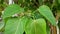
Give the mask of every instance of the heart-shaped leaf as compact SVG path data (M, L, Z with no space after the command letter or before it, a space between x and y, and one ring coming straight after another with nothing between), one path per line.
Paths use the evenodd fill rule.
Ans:
M4 34L23 34L23 33L25 29L25 25L28 20L27 18L23 17L21 19L17 18L11 18L6 21L5 32Z
M55 17L54 17L52 12L48 6L44 5L43 5L38 8L40 9L38 9L42 16L43 15L48 21L51 21L49 22L53 25L56 25L56 22Z
M5 18L10 17L15 14L17 14L24 11L25 10L16 4L11 4L13 5L10 5L5 9L3 14L2 17Z
M9 19L6 23L5 29L5 33L3 34L23 34L23 22L22 24L18 18L11 18L13 19Z
M25 30L26 34L46 34L46 23L44 19L36 19L38 20L29 21L31 22L27 24L29 25L27 25Z

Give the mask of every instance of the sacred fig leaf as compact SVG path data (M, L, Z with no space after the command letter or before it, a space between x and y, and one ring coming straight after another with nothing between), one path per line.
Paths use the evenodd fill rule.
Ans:
M25 31L26 33L27 34L46 34L46 24L45 20L41 18L42 19L38 19L30 21L26 27Z
M56 25L56 22L55 17L54 17L52 12L48 6L44 5L40 6L38 10L42 16L43 15L48 21L51 21L49 22L53 25Z
M13 19L9 19L6 23L5 30L4 34L22 34L24 30L23 29L23 22L22 24L18 18L11 18Z
M10 6L6 7L2 16L4 18L11 17L12 15L20 13L24 11L24 9L20 7L20 6L16 4L11 4L13 5L8 5Z
M28 18L24 17L20 18L11 18L6 21L6 24L4 34L23 34L25 29L25 25L28 21Z

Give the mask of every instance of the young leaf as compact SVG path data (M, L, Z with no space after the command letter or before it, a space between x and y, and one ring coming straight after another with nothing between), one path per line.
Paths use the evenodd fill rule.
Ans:
M25 30L26 34L46 34L46 23L44 19L36 19L38 20L29 21L31 22L27 24L29 25L27 25Z
M40 9L38 9L41 14L42 15L49 21L50 21L52 25L56 25L56 21L54 17L52 12L48 6L44 5L43 5L38 8Z
M1 16L4 18L11 17L13 15L24 11L25 10L16 4L11 4L13 5L9 5L4 11L4 14Z

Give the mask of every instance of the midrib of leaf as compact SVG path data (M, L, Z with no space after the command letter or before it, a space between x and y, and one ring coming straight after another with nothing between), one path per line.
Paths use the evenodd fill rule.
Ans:
M16 34L17 30L18 32L19 24L21 23L18 23L17 26L15 34ZM20 20L21 20L21 19L20 18Z
M34 25L35 27L35 34L36 34L36 25Z
M36 34L36 21L34 19L34 23L33 23L35 28L34 32L35 30L35 34Z

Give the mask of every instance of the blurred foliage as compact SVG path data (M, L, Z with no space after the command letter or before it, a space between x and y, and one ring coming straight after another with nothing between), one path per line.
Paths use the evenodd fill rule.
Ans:
M2 14L2 12L7 6L7 4L3 1L5 0L0 0L0 18Z
M56 16L56 13L58 13L58 15L60 15L60 0L13 0L14 1L14 4L16 4L22 8L24 8L25 12L23 12L24 16L27 16L33 19L39 19L39 18L44 18L45 19L45 17L42 14L40 14L40 12L37 10L39 7L43 5L47 5L51 10L53 12L54 16ZM15 11L17 12L16 9L10 7L10 9L7 8L7 9L5 9L7 6L9 7L9 5L6 2L8 1L0 0L0 17L2 15L2 12L3 10L5 11L6 10L8 9L8 11L6 13L8 15L7 17L9 16L9 18L13 15L9 16L11 14L11 12L8 13L8 14L7 13L8 11L12 10L13 13L15 14L15 12L13 12L13 11ZM49 30L49 25L47 24L48 26L47 26L47 33L51 33L49 32L50 30ZM60 28L60 24L58 24L59 27ZM17 14L21 16L22 14L20 15L20 14ZM20 8L17 8L17 10ZM44 14L44 15L47 15L47 14ZM28 10L30 10L29 12ZM53 20L50 20L53 21ZM50 14L50 13L48 12ZM28 14L26 15L26 14ZM10 5L11 6L11 5ZM14 5L15 6L15 5ZM5 10L4 9L5 9ZM14 10L13 9L14 9ZM45 10L45 9L44 9ZM9 13L10 13L10 14ZM52 19L52 18L51 18ZM60 22L60 21L59 21Z

